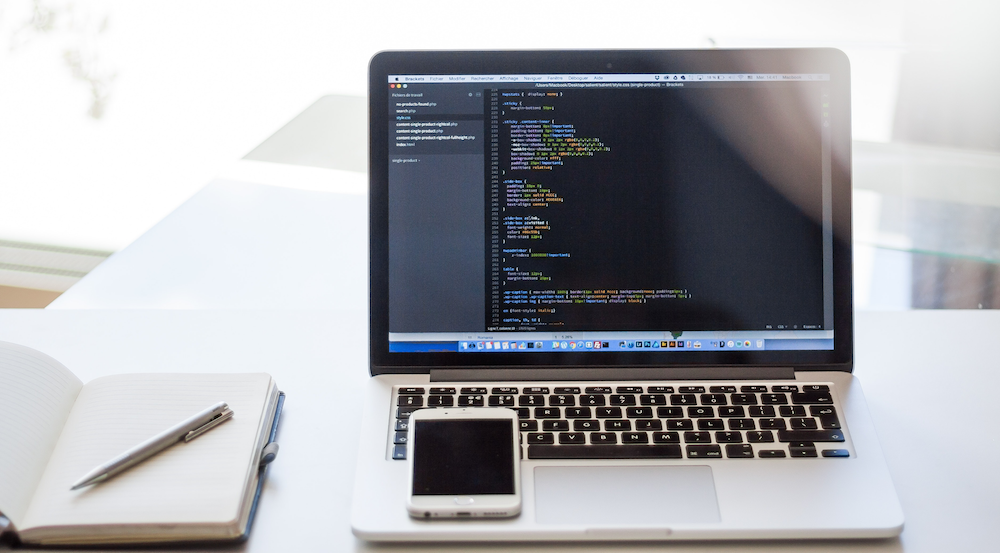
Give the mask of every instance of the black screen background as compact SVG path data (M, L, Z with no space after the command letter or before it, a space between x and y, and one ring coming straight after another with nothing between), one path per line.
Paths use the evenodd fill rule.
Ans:
M412 494L417 495L462 495L511 494L515 492L514 474L513 427L509 420L478 419L480 420L418 421L414 427L413 456L413 481Z

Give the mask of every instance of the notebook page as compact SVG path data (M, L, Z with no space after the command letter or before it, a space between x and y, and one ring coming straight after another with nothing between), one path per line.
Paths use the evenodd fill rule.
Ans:
M0 511L18 527L23 520L33 494L77 396L83 384L64 366L50 357L32 349L6 342L0 342L0 445Z
M248 479L258 460L260 431L271 383L270 375L260 374L133 374L99 378L87 384L79 395L29 509L21 535L30 539L31 528L89 525L227 524L238 520ZM235 413L233 418L189 443L180 443L105 482L70 492L71 485L88 471L163 430L219 401L226 401ZM109 527L109 536L117 533Z

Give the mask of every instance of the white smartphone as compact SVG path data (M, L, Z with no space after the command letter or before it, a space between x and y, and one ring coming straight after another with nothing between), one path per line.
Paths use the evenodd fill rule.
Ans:
M409 485L407 499L407 509L411 516L423 519L444 518L510 517L521 513L520 449L517 412L502 408L437 408L416 410L410 416L408 440Z

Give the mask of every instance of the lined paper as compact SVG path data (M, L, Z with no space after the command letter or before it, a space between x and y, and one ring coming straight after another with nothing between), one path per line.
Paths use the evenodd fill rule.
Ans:
M76 398L83 385L66 367L50 357L32 349L6 342L0 342L0 511L19 528L23 521L32 496L40 480Z
M104 377L88 383L80 393L35 494L21 530L22 539L33 540L42 534L53 535L53 527L101 525L94 530L109 536L139 529L133 525L152 526L237 524L261 446L261 430L272 387L269 374L132 374ZM219 401L226 401L235 413L234 418L191 442L180 443L105 482L71 492L70 486L88 471L180 421ZM164 526L157 531L169 534L171 529Z

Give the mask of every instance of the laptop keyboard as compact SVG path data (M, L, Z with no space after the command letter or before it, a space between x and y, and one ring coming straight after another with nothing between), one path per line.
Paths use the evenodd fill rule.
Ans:
M406 459L408 415L416 409L455 407L506 407L518 412L521 431L522 459L732 459L806 457L843 458L852 456L830 383L661 385L615 384L588 384L564 386L524 385L394 387L389 457L399 460Z

